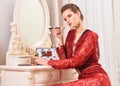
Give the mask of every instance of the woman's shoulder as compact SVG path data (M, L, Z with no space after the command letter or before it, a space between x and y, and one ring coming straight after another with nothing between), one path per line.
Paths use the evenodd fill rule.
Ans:
M76 32L76 30L75 29L71 29L70 31L69 29L68 36L74 37Z
M92 34L98 34L96 32L90 29L86 29L85 31L87 31Z
M86 29L83 33L82 35L92 36L97 37L98 37L98 34L94 31L90 29ZM68 36L71 35L69 36L74 36L76 32L76 31L77 30L73 29L68 32Z
M98 38L98 34L94 31L90 29L86 29L84 33L86 33L86 35L96 37Z
M68 33L75 33L77 31L75 29L71 29L71 31L70 29Z

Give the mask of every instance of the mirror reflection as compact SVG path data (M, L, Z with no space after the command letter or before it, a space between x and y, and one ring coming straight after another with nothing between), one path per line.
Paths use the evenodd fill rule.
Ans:
M20 25L19 24L20 28L20 32L25 41L29 43L31 45L33 45L41 40L43 36L45 28L45 21L46 23L45 18L44 10L40 1L38 0L23 0L22 5L20 11L19 23Z

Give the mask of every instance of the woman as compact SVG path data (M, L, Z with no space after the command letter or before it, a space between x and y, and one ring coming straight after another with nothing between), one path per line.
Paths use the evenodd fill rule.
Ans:
M79 76L77 81L75 81L63 84L55 85L53 86L111 86L109 78L107 74L98 62L99 60L99 52L98 39L98 35L94 32L90 30L86 29L85 25L83 23L83 16L79 8L74 4L67 4L63 6L61 10L61 13L64 20L71 29L70 30L68 33L65 44L64 46L63 40L62 31L58 29L54 29L54 34L59 40L59 46L60 46L57 50L58 55L60 59L61 60L51 60L49 61L41 58L37 59L39 58L36 59L36 63L41 64L49 65L57 69L74 68L78 70L81 74Z

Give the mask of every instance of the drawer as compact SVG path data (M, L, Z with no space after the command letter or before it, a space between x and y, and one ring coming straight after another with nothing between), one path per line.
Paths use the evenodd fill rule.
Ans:
M61 72L61 80L71 80L78 79L79 74L78 73L76 70L77 69L62 69Z
M59 81L60 79L60 70L52 69L54 70L47 70L39 71L35 71L35 83L46 82L55 81Z
M55 82L57 81L53 82L42 82L38 84L35 84L35 86L50 86L61 83L59 82Z
M0 86L34 86L34 77L33 79L34 75L33 77L34 74L30 72L26 72L16 71L2 71L2 81Z

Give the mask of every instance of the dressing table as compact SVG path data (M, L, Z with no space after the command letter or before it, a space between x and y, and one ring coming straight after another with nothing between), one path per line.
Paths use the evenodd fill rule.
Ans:
M13 21L10 23L11 27L11 36L9 44L8 52L6 54L6 65L2 65L0 66L1 76L1 86L50 86L54 84L63 83L76 80L78 76L78 74L76 70L74 69L60 69L62 70L55 69L50 66L38 65L40 66L35 65L33 60L32 57L36 55L36 50L37 48L42 49L52 49L53 44L52 44L50 36L49 25L50 18L49 17L49 12L47 4L45 0L17 0L16 3L13 16ZM58 59L57 55L56 54L56 59ZM55 50L51 51L53 52Z

